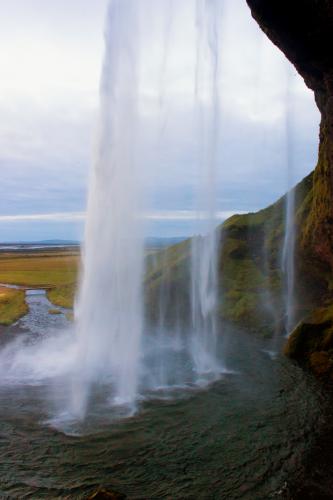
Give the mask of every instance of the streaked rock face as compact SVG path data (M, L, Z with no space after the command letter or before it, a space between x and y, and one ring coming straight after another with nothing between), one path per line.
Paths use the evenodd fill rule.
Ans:
M300 261L304 271L307 267L317 268L317 273L326 278L327 292L321 295L325 308L316 309L312 316L299 325L289 339L285 351L287 355L306 363L317 376L332 378L333 359L332 354L332 286L333 254L333 55L331 39L333 30L333 3L329 0L295 0L291 2L284 0L247 0L253 16L270 39L280 48L302 76L307 86L314 91L315 100L321 113L320 136L318 162L314 173L311 197L307 199L308 206L305 212L307 214L299 235Z
M312 257L333 270L333 53L332 49L333 15L333 3L329 0L296 0L292 2L285 0L247 0L253 16L267 35L284 53L293 64L304 79L307 86L314 91L315 99L322 116L320 128L320 139L318 163L315 172L311 205L308 216L301 233L300 240L301 249L306 258Z

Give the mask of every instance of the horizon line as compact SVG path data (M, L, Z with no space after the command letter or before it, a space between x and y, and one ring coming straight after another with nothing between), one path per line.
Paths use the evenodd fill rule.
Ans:
M86 217L86 212L55 212L51 213L18 214L0 215L0 222L9 222L38 221L63 222L68 222L85 221ZM202 212L193 210L160 210L162 211L149 212L142 215L145 220L158 221L190 221L198 219L204 219L206 215ZM250 212L241 210L225 210L215 212L213 218L217 220L224 220L236 214L242 215Z

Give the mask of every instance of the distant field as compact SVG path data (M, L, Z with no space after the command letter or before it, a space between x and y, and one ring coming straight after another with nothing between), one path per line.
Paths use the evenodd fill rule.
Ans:
M0 324L10 324L26 313L28 309L25 302L24 291L11 290L1 287L1 284L16 285L28 288L37 288L46 289L49 300L56 306L72 309L77 286L80 261L79 247L57 248L48 248L27 250L23 249L10 250L6 249L0 250L0 304ZM146 249L146 257L150 257L159 250L151 247Z
M78 252L62 250L60 251L54 250L50 251L12 252L0 253L0 283L13 284L25 286L30 286L38 288L51 288L61 285L67 285L76 281L79 262L79 256Z
M71 308L73 305L74 297L78 274L79 262L80 258L78 249L69 248L71 249L44 249L40 251L35 250L29 251L0 252L0 284L9 284L32 288L41 288L46 289L50 300L56 305Z

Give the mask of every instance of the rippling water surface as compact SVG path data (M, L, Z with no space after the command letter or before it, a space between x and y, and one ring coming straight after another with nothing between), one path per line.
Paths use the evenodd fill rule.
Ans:
M265 499L284 496L286 484L300 472L303 458L314 440L314 430L320 429L326 402L316 383L305 375L300 369L281 356L273 360L264 350L267 345L245 334L230 331L225 334L228 365L232 371L217 382L206 388L180 388L171 392L161 391L141 401L136 415L123 419L114 419L113 409L104 404L106 387L100 386L95 389L87 421L83 424L73 423L59 412L60 402L68 389L68 380L62 375L58 375L56 362L50 367L50 376L24 377L24 364L20 358L19 367L22 371L19 378L7 377L1 368L0 403L1 412L0 433L1 465L0 498L84 498L87 493L100 485L111 487L133 498ZM29 332L27 318L20 324L26 330L14 334L17 349L24 343L40 342L43 337L60 335L66 323L63 316L51 317L52 327L49 333L45 325L45 311L50 305L43 295L29 297L34 327ZM10 335L5 335L2 349L8 349ZM36 326L39 317L43 326L40 330ZM36 375L41 361L36 359ZM57 356L57 362L67 364Z

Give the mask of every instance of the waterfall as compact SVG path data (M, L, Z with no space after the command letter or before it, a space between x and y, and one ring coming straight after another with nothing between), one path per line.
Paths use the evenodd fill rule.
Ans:
M191 302L192 324L192 353L196 371L200 374L219 371L216 355L217 328L218 284L217 268L218 246L218 235L216 229L217 196L216 192L217 182L217 151L219 128L220 99L219 92L219 30L221 26L221 2L196 0L196 18L197 40L195 75L195 107L197 111L198 120L197 129L199 149L198 160L198 172L199 186L197 196L197 232L200 234L193 238L191 248ZM203 106L204 94L208 90L208 105Z
M286 197L285 216L285 233L282 256L282 267L284 278L285 310L285 330L287 335L290 334L295 323L295 299L294 295L295 279L295 261L294 263L295 253L295 192L290 186ZM292 184L291 179L288 183L291 187ZM290 179L291 175L289 173L288 178Z
M213 0L194 0L180 5L170 0L112 0L107 14L105 40L105 53L100 90L99 140L90 186L83 258L83 275L76 308L76 326L78 342L77 368L73 383L72 412L80 416L85 416L94 384L101 383L110 387L110 403L133 408L142 390L173 386L198 380L202 374L221 372L217 360L217 263L218 241L216 226L217 147L219 126L219 38L221 2ZM171 330L165 315L168 299L173 293L168 288L173 278L162 257L161 262L167 282L161 284L159 316L155 330L144 324L143 311L144 230L143 221L146 182L149 175L148 164L162 165L167 143L166 136L170 131L166 118L174 98L174 74L178 72L177 41L183 41L185 31L189 50L182 53L185 63L193 68L194 78L188 77L187 84L194 86L194 98L186 111L196 118L188 131L193 143L193 158L199 157L198 171L194 175L199 188L197 196L198 232L202 235L194 238L191 255L191 278L185 273L191 293L191 320L187 327L177 325ZM153 116L153 126L146 133L147 117ZM160 140L162 155L154 157L156 145ZM169 60L174 66L170 75Z
M287 190L285 208L285 229L282 253L282 269L284 280L285 318L285 330L287 335L290 334L295 323L295 240L296 236L295 231L295 201L293 151L293 119L292 100L291 91L292 93L291 70L288 65L287 69L286 88L286 123L285 127L286 131L286 149L287 171Z
M108 10L105 37L105 52L100 89L100 125L98 145L89 196L83 262L83 277L76 310L79 351L78 358L78 373L73 392L73 404L75 413L84 414L89 396L90 386L96 380L110 380L113 388L113 402L133 404L137 395L142 325L143 232L140 215L141 187L136 151L138 124L138 69L140 53L139 18L139 9L137 0L113 0Z

